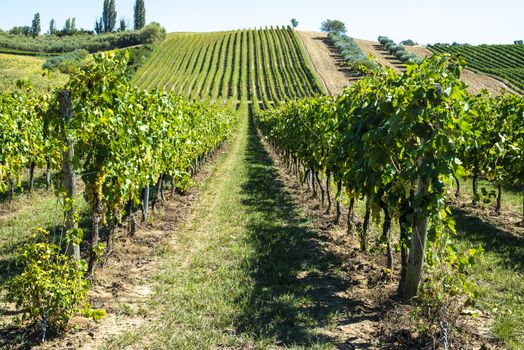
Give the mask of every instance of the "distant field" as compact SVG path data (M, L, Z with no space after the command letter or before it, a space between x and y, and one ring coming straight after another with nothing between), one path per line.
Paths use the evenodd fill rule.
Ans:
M42 91L59 86L65 83L67 79L65 75L53 72L49 77L43 76L42 64L45 62L45 59L27 56L21 56L9 54L0 54L0 91L8 91L16 88L16 81L20 79L28 80L37 90Z
M162 46L158 48L149 61L137 72L133 82L138 86L146 89L159 88L172 91L184 97L213 100L256 100L270 103L314 95L324 92L322 86L296 33L290 29L262 29L207 33L171 33Z
M433 52L440 53L444 52L453 53L457 53L463 55L467 62L468 67L481 72L503 79L520 90L524 90L524 45L490 45L468 46L434 45L428 46Z

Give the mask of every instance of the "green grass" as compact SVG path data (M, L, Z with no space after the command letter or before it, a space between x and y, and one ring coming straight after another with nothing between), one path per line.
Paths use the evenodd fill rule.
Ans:
M146 325L115 338L105 348L197 349L238 348L267 349L283 346L295 349L336 349L336 340L328 335L340 314L348 311L336 294L349 288L340 269L341 259L320 246L318 234L312 229L305 215L294 203L278 176L277 170L256 134L253 121L245 118L235 139L230 146L228 153L213 169L212 174L202 187L202 192L186 225L176 231L173 239L175 243L171 250L165 253L163 270L156 278L156 291L149 304L148 314L153 319Z
M524 349L524 237L497 226L487 220L480 218L461 209L455 208L454 213L458 232L457 239L464 249L480 244L484 247L485 253L479 264L475 269L473 275L479 286L478 307L492 315L494 322L491 328L495 336L512 349ZM522 194L511 189L504 189L502 199L503 212L512 214L502 220L514 223L521 219ZM470 202L472 197L472 185L470 179L462 181L462 190L463 200ZM484 215L493 215L494 200L489 204L484 204ZM485 187L488 192L495 190L494 184L481 180L478 187Z
M37 91L41 91L44 92L55 87L65 84L67 80L67 76L56 72L51 73L50 76L43 76L44 72L42 66L45 61L45 59L27 56L21 56L9 54L0 54L0 92L10 91L16 89L16 81L22 79L29 81Z

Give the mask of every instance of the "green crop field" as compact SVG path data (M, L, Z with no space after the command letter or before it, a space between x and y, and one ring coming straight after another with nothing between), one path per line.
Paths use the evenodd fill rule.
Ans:
M472 46L468 45L462 46L440 45L432 45L428 47L435 53L442 53L444 52L462 55L467 61L468 67L486 74L503 79L513 86L524 91L524 45L486 45Z
M16 81L21 79L29 81L36 90L43 91L53 88L65 83L67 77L63 74L54 72L49 75L51 76L44 76L44 70L42 69L42 65L45 61L45 59L35 57L14 55L10 54L0 54L0 91L4 91L13 90L16 86Z
M314 71L301 43L293 30L285 28L245 30L209 33L172 33L163 45L156 50L152 57L136 74L134 84L139 87L148 89L159 88L173 92L184 97L211 100L257 100L266 104L276 103L292 99L310 96L323 93L319 79Z

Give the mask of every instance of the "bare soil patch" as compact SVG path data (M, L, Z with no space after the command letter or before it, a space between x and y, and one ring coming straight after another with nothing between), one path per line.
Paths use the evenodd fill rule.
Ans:
M309 32L297 31L298 36L300 37L309 55L315 70L319 75L323 81L328 91L332 95L336 95L341 93L344 88L360 78L352 73L344 63L343 59L334 47L330 46L329 40L325 33L317 32Z
M462 80L468 85L468 89L471 93L476 94L480 93L482 89L486 89L494 96L498 96L504 91L508 91L516 94L520 94L514 90L503 82L489 76L477 73L467 69L464 69L462 76ZM425 58L433 54L430 50L424 47L420 46L406 46L406 50L417 55L422 58Z

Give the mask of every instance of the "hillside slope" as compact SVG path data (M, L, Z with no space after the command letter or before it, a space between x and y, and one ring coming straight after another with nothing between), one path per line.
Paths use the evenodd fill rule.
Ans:
M297 33L307 50L313 65L313 66L323 81L328 91L332 95L340 94L343 88L359 78L351 77L346 68L344 69L342 57L327 45L327 36L325 33L317 32L308 32L298 31Z
M470 69L489 75L497 79L502 80L517 89L524 90L524 45L480 45L476 46L470 45L444 45L438 44L427 46L431 51L437 53L444 53L459 54L465 58Z
M136 74L134 82L137 86L148 89L157 88L173 91L184 97L211 100L256 100L268 103L275 103L291 99L315 95L325 91L294 31L288 28L245 30L210 33L171 33L165 43L154 53L150 59Z
M465 69L462 75L462 80L469 86L468 90L474 94L479 93L482 89L486 89L493 95L500 95L504 89L505 90L517 93L515 90L506 84L492 77ZM365 54L374 56L380 64L391 68L398 72L402 71L404 68L401 62L382 48L379 42L359 39L354 39L361 48ZM408 52L414 53L423 58L424 58L433 53L424 47L417 46L407 47L406 48Z
M0 54L0 92L12 90L16 88L16 81L20 79L29 81L37 91L44 91L64 84L67 80L67 76L60 73L52 72L49 77L43 76L44 70L42 69L42 65L45 61L45 59L35 57L14 55L12 54Z

